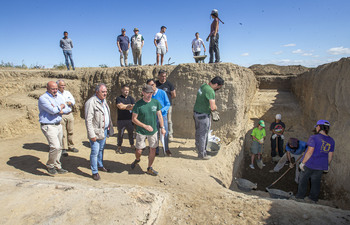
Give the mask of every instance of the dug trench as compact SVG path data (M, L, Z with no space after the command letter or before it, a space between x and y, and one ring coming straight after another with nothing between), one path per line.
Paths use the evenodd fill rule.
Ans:
M316 99L319 94L312 89L305 93L301 86L316 82L316 79L323 79L325 71L338 72L343 83L348 84L349 80L342 69L350 65L348 58L337 62L314 69L295 67L280 67L271 65L246 68L227 63L210 65L202 64L188 64L160 67L147 66L126 68L79 68L74 72L27 70L1 70L0 75L4 81L0 85L1 124L0 135L2 142L0 164L2 179L1 199L5 202L13 202L2 209L2 223L9 224L14 222L31 224L48 222L57 223L64 221L72 223L79 221L86 223L95 223L100 220L109 223L134 224L223 224L270 223L285 224L289 221L325 224L331 221L346 224L350 219L350 212L328 208L329 213L323 213L323 206L310 206L292 201L282 201L270 199L264 189L281 174L268 174L273 165L269 156L269 140L265 142L264 160L266 165L263 169L248 170L249 149L251 140L250 133L259 119L264 119L268 128L276 113L281 113L286 124L286 138L293 136L305 140L311 133L309 128L317 119L309 114L316 110L310 107L310 94ZM176 85L177 97L174 101L173 119L175 140L169 145L173 151L173 157L158 157L154 165L160 173L159 177L151 177L144 174L147 159L145 150L140 167L134 170L129 169L134 156L125 138L125 154L115 155L116 136L110 137L105 152L105 166L112 169L112 174L101 174L101 183L92 181L89 168L89 146L84 125L83 105L88 98L93 95L95 84L102 82L106 84L109 92L107 99L112 111L113 121L116 125L116 112L115 99L120 93L121 84L130 83L131 95L137 99L141 98L141 87L148 78L157 78L157 73L161 68L167 70L169 75L168 79ZM76 109L74 113L76 121L75 142L81 152L62 159L63 166L71 172L65 176L48 177L44 164L46 163L48 146L37 122L37 99L45 90L45 86L48 80L66 79L67 88L76 98ZM221 139L221 148L217 155L208 161L196 160L194 141L193 105L198 87L216 75L220 75L225 81L224 87L216 93L216 99L220 113L221 121L212 124L213 133ZM349 190L345 183L337 183L337 179L331 179L333 183L328 182L330 176L346 176L346 166L333 166L331 172L325 176L324 187L321 204L347 209ZM50 203L42 204L36 200L36 207L24 210L24 204L39 198L53 195L61 197L61 202L69 211L64 211ZM233 182L233 177L242 177L258 183L258 190L242 194ZM296 186L293 179L294 171L290 171L288 175L273 187L283 190L295 192ZM340 165L344 164L344 158L349 158L349 152L344 149L335 154L335 162ZM46 207L51 207L55 219L49 216L33 219ZM337 113L349 117L349 107L335 104ZM334 138L341 143L346 140L336 132ZM316 115L319 117L332 115L329 111ZM107 212L113 209L113 204L119 209L111 215ZM281 216L289 213L289 207L293 207L293 216ZM305 208L313 208L313 214L305 214ZM36 187L45 187L41 194L36 191ZM139 207L140 215L130 212ZM337 117L332 117L334 124L339 126ZM338 190L343 190L341 196L334 195ZM113 199L123 199L114 203L108 200ZM99 196L98 189L107 194ZM338 102L344 94L336 96ZM265 68L260 74L257 68ZM89 198L92 193L95 200ZM75 206L82 207L78 211ZM301 216L295 220L295 215ZM81 214L87 217L82 219Z

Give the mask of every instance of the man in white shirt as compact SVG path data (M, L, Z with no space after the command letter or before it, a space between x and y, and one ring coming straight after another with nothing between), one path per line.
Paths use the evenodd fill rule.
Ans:
M74 121L74 117L72 111L73 107L75 104L75 100L71 93L69 91L65 90L66 86L64 80L59 80L57 81L58 89L59 93L64 97L66 105L72 110L68 113L63 113L61 123L63 131L63 144L62 155L64 156L68 156L67 150L74 152L79 152L79 150L74 147L73 138Z
M196 31L195 36L196 37L192 42L192 51L194 56L199 56L201 51L201 46L202 44L204 48L204 52L206 52L206 49L203 41L200 37L199 39L199 33L197 32ZM198 59L195 59L196 63L198 63Z
M168 51L167 38L165 34L165 32L167 28L164 26L162 26L161 29L161 31L155 35L154 42L154 43L156 47L156 64L159 65L159 54L161 57L161 65L163 65L164 56Z

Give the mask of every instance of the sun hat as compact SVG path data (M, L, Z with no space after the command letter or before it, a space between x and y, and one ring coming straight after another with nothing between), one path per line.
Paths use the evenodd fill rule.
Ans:
M139 31L139 29L138 28L134 28L133 32L134 31Z
M262 120L260 120L259 123L260 126L265 127L265 122Z

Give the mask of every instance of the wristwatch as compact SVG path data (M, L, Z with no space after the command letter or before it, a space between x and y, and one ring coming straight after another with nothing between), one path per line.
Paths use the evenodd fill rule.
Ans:
M164 129L166 127L161 127L159 128Z

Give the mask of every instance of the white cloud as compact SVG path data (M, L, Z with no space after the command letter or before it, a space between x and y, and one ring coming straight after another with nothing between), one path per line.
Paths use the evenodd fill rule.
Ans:
M242 56L249 56L249 53L244 53L242 54L240 55Z
M288 44L282 45L285 47L292 47L297 45L293 43Z
M304 53L301 55L306 56L312 56L314 54L310 53Z
M342 46L340 47L338 47L330 48L327 52L332 55L341 55L350 54L350 50L349 48L345 48Z
M279 51L272 53L275 55L279 55L283 53L283 51Z
M300 54L304 53L304 51L300 49L298 49L291 52L294 54Z

